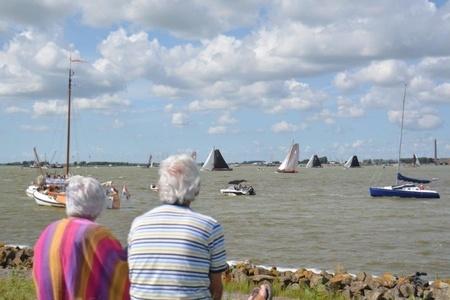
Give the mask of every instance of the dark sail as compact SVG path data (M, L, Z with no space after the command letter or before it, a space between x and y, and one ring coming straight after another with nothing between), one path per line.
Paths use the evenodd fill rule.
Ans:
M430 183L431 181L427 179L417 179L404 176L402 174L398 173L397 174L397 179L403 181L415 183Z
M227 170L231 169L229 167L222 156L219 150L215 148L214 153L214 166L213 170L218 170L222 169Z
M321 167L321 163L317 155L314 155L313 160L312 167Z
M350 167L360 167L360 164L356 155L354 155L352 159L352 161Z

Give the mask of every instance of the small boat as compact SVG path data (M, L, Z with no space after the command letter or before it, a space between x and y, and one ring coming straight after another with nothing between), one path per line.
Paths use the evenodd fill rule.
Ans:
M413 198L440 198L439 192L426 188L423 184L431 183L431 180L425 179L418 179L410 177L405 176L400 173L401 157L401 151L403 131L404 119L405 106L406 92L406 83L403 96L402 113L398 158L397 172L396 185L380 187L370 187L369 192L370 196L375 197L390 197ZM399 184L399 181L405 182L405 184Z
M159 191L159 187L155 184L151 184L150 186L150 190L155 191L153 192L158 192Z
M299 156L299 144L297 143L293 143L290 148L285 158L277 170L278 173L297 173L296 169L298 164Z
M254 195L256 194L253 187L250 185L243 184L241 183L246 182L245 178L240 180L233 180L228 182L229 185L230 186L224 189L219 189L222 194L234 196L243 195Z
M220 149L215 149L213 148L209 154L206 160L201 169L201 170L212 171L230 171L233 169L228 166L228 165L221 154L219 150Z

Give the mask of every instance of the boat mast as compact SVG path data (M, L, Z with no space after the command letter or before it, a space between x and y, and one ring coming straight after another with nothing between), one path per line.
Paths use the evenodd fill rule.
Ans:
M69 71L68 92L68 101L67 122L67 134L66 155L66 161L65 176L67 177L69 173L70 150L70 129L71 121L70 119L71 115L71 93L72 73L71 65L72 61L72 59L70 56L69 65Z
M407 85L405 82L404 86L404 90L402 106L402 110L401 127L400 135L399 148L398 159L397 174L399 174L400 170L401 149L402 145L402 140L404 121L405 102L406 96L406 89ZM396 183L398 186L398 176L396 176Z

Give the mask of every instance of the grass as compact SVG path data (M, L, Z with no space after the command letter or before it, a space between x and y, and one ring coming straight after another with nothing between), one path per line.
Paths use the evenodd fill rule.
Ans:
M12 274L5 277L0 277L0 300L27 300L36 299L35 288L32 279L22 273L18 272L12 272Z
M335 299L340 300L346 299L341 295L337 294L328 292L323 285L317 287L313 289L303 286L298 289L282 289L280 283L276 282L272 285L272 293L273 297L281 297L284 299L324 300L328 300ZM229 282L224 284L224 289L226 292L231 294L234 293L245 295L249 295L255 286L250 285L246 283L239 283ZM232 300L230 299L224 299L227 300Z
M0 277L0 300L27 300L36 299L35 291L33 282L31 278L19 272L14 272L10 275L5 277ZM321 300L344 299L343 295L328 292L323 285L313 289L306 287L301 287L298 289L282 289L280 283L275 282L272 286L272 292L274 297L281 297L284 299ZM231 282L227 283L224 283L224 290L229 294L237 293L243 295L249 295L254 287L246 283L238 283ZM234 300L230 298L225 300Z

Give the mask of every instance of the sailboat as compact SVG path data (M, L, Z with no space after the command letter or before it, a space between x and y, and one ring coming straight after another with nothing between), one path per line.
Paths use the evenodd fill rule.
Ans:
M201 169L201 170L214 171L228 171L232 170L228 165L226 162L218 149L213 148L209 154L206 160Z
M356 155L352 155L346 162L344 165L345 168L351 168L360 167L360 164L358 159Z
M404 120L404 116L406 95L406 83L405 85L402 106L402 113L401 126L399 147L398 156L398 163L397 170L396 185L391 186L377 187L370 187L369 192L372 197L391 197L414 198L440 198L439 192L432 190L428 189L427 190L423 184L430 183L430 180L426 179L417 179L405 176L400 173L400 162L402 142ZM407 182L403 184L399 184L399 181Z
M413 154L412 165L414 167L419 167L421 165L419 160L415 153Z
M299 156L299 144L297 143L293 143L290 148L285 158L279 167L278 166L277 172L282 173L297 173L296 169L298 164Z
M80 60L69 58L68 99L67 122L66 160L64 175L50 176L44 176L43 181L39 183L39 187L33 192L33 198L38 205L57 207L66 207L66 200L65 185L66 181L70 176L69 170L70 166L70 144L71 122L71 97L72 77L73 73L72 68L72 62L83 62ZM118 191L112 184L110 181L102 184L108 200L107 205L108 208L120 208L120 199Z
M318 168L322 167L320 160L317 155L312 155L305 167L308 168Z

